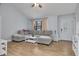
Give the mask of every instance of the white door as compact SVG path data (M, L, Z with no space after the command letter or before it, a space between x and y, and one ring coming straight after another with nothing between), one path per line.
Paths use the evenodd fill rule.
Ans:
M59 25L60 23L59 28L59 32L60 30L59 36L60 34L60 40L67 40L71 41L73 34L74 30L73 32L74 27L73 24L74 26L73 21L73 17L69 16L63 16L59 18L60 22Z

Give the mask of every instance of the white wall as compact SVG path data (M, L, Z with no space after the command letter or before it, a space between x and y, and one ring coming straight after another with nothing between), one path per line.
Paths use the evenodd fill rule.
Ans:
M76 14L76 34L79 34L79 4L77 5Z
M9 5L7 4L1 4L0 7L0 15L2 18L2 38L5 39L9 39L12 34L16 32L16 31L20 29L27 28L27 18L26 17L21 15L20 12L16 11L16 9L15 9Z
M79 20L76 24L76 34L79 34Z
M1 15L0 17L0 40L1 38Z
M48 30L52 30L53 31L57 30L57 16L49 16L48 19Z
M32 20L30 19L28 19L27 24L28 30L32 30Z
M48 30L52 30L53 35L52 33L53 39L54 40L56 41L58 37L57 28L57 16L48 16Z

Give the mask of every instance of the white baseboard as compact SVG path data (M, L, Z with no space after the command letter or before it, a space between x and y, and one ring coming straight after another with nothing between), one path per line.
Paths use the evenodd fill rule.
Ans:
M71 40L63 39L65 40L61 39L54 39L54 41L61 41L59 40L68 41L73 41Z
M54 39L54 41L59 41L59 39Z
M13 40L7 40L7 42L11 42Z

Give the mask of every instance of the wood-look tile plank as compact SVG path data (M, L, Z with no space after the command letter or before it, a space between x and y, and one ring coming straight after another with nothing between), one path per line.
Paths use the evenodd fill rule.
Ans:
M24 42L18 42L20 43L14 42L9 42L8 45L8 56L74 56L74 53L72 49L72 42L64 41L59 41L57 42L52 42L49 46L40 44L36 44L35 42L35 44Z

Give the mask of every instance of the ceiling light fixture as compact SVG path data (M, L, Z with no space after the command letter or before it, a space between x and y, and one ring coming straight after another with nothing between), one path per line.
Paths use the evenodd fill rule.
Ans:
M42 8L42 5L38 3L34 3L33 2L32 7L37 7Z

